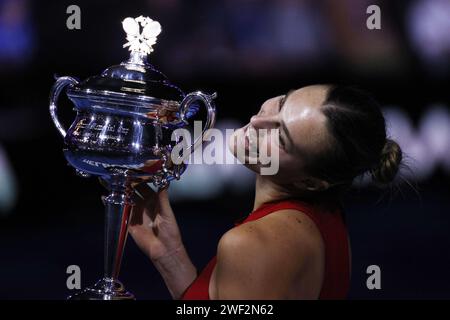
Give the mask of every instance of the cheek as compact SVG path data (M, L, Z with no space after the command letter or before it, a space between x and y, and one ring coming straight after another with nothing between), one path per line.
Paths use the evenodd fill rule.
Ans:
M279 156L279 157L286 152L281 148L279 140L279 132L276 130L269 130L269 132L263 136L262 140L260 144L260 148L265 147L267 151L266 152L269 156L276 155L277 152Z

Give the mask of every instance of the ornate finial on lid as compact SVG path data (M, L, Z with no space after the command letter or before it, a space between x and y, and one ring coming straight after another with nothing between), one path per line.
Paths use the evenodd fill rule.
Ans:
M153 50L152 46L156 43L157 37L161 32L162 30L160 23L151 19L147 17L140 16L136 18L126 17L122 22L123 28L127 35L126 38L128 42L123 45L124 48L129 47L130 52L137 52L145 55L150 54Z

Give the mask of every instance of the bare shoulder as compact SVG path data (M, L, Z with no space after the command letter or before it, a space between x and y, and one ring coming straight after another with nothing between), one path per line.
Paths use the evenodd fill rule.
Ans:
M286 298L293 282L301 276L301 272L311 259L313 259L322 248L323 244L320 234L314 223L304 214L295 210L281 210L254 221L248 222L232 229L223 235L218 244L216 273L214 283L215 296L221 298L252 298L257 299L264 298L281 299Z
M291 209L285 209L270 214L257 220L248 222L232 229L223 235L219 242L218 250L257 250L262 248L269 249L286 249L284 252L289 255L289 251L301 252L305 254L312 250L323 246L323 241L320 232L314 222L305 214L299 211Z

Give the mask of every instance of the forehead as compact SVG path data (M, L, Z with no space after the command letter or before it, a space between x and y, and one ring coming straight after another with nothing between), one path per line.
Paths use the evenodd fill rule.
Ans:
M293 91L289 96L289 100L295 104L299 106L309 106L319 108L325 101L329 90L329 86L325 85L313 85L311 86L307 86Z
M318 86L310 86L299 89L291 93L285 103L281 117L285 123L295 145L297 150L308 152L317 151L324 143L327 135L326 124L326 118L320 108L325 101L328 91L328 86L316 85Z

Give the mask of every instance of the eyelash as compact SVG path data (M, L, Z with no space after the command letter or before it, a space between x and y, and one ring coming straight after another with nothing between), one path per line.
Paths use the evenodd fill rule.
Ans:
M285 98L285 96L281 96L283 97L280 97L278 107L279 105L279 110L281 110L281 108L284 102Z
M283 139L282 138L281 134L281 130L279 130L279 139L280 145L284 150L285 148L285 144ZM281 98L280 96L279 103L279 110L281 110L281 108L284 102L286 96L282 96Z
M281 130L279 133L279 142L280 146L284 149L285 148L285 144L283 138L281 136Z

